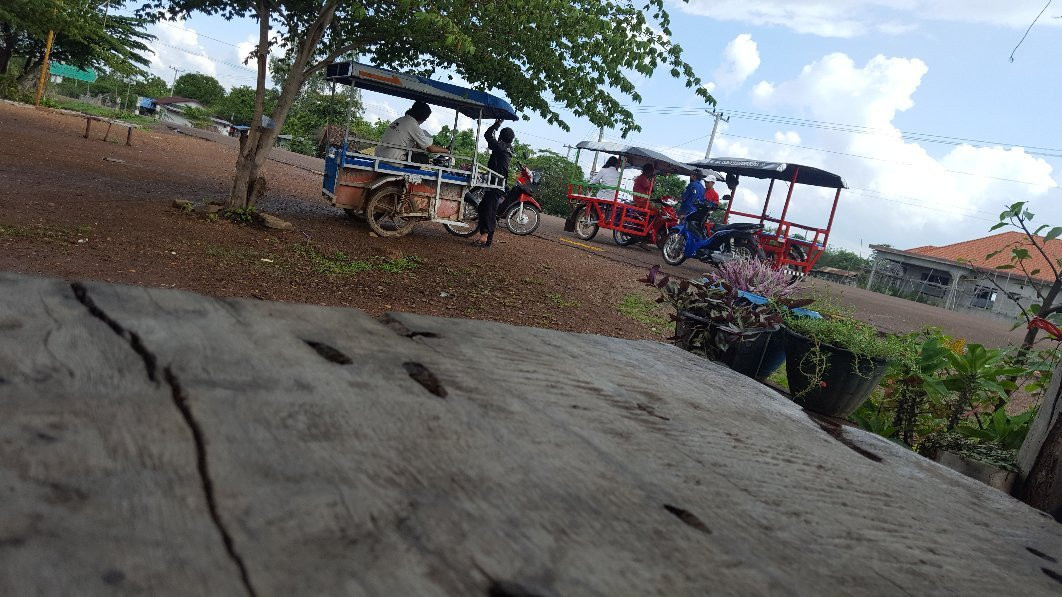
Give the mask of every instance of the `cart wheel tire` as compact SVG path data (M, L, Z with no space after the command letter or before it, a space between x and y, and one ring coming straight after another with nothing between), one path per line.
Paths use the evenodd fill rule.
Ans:
M478 227L478 219L470 221L466 220L463 222L469 225L465 227L456 226L452 224L444 223L443 226L450 234L462 238L467 238L475 234Z
M505 215L504 220L505 225L512 233L522 236L531 234L537 229L540 223L540 213L538 209L529 203L524 203L522 215L518 204L509 209Z
M635 242L636 238L626 233L622 232L618 230L613 230L613 239L615 244L619 246L629 246Z
M686 259L685 250L686 240L685 235L680 232L670 232L665 237L661 247L661 255L665 263L674 266L680 266Z
M589 208L585 204L578 209L575 226L575 235L581 239L587 241L593 239L599 231L599 225L592 222Z
M411 207L407 200L403 198L401 187L387 186L376 191L370 198L366 207L366 214L368 223L373 232L382 237L399 237L409 234L413 229L416 222L413 218L401 218L402 213L411 211Z
M353 220L361 222L365 222L367 218L364 211L351 208L344 208L344 211L349 218Z
M792 275L790 280L790 284L794 284L800 281L806 275L801 266L791 264L787 264L785 267ZM787 252L787 258L791 260L802 262L806 261L806 254L799 246L791 245Z

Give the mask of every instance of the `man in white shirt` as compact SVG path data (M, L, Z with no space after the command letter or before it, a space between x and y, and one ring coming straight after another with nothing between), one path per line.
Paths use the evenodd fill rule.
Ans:
M375 150L375 155L384 159L404 161L421 161L407 158L407 152L404 148L416 149L412 157L416 158L417 152L424 151L431 153L448 153L448 149L434 144L432 135L423 130L420 126L431 115L431 108L424 102L416 101L410 109L401 117L390 124L387 130L380 139L380 143Z

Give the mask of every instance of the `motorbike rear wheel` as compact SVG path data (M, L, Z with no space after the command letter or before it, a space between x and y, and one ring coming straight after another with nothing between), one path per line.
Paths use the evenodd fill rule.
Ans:
M507 228L513 233L517 235L528 235L534 232L538 227L540 223L540 214L538 209L533 205L525 202L521 213L521 206L519 203L509 209L506 213L503 220Z
M636 242L637 238L630 235L624 232L617 230L613 230L613 239L615 243L619 246L628 246Z
M575 226L575 232L576 236L583 240L591 240L599 232L599 225L593 221L591 211L588 206L584 204L578 207Z
M749 259L766 260L766 254L756 241L750 238L734 240L732 250L734 257Z
M382 237L399 237L408 234L412 231L417 220L403 215L412 212L413 208L407 198L403 197L403 188L394 186L386 186L377 190L368 201L366 212L369 226L376 234Z
M687 258L685 251L686 239L685 234L677 231L673 231L668 233L664 239L661 249L661 254L664 261L667 265L677 266L682 264Z

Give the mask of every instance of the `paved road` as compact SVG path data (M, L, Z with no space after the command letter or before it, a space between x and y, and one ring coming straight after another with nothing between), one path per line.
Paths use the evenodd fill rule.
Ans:
M969 342L993 346L1020 343L1024 334L1024 329L1011 330L1011 323L990 317L957 312L864 290L860 288L836 284L820 280L809 280L803 283L815 292L823 290L832 296L840 303L850 306L857 318L871 323L883 331L894 332L916 331L926 326L940 327L947 335L964 338ZM639 246L621 247L613 244L611 232L602 229L591 241L584 241L563 230L564 219L552 216L543 216L542 224L535 234L592 254L644 270L658 264L666 273L687 278L700 278L711 266L690 259L680 267L665 266L656 247L651 250Z

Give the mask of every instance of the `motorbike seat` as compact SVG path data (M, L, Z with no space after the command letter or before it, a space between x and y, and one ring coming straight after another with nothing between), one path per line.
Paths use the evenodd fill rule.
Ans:
M753 223L735 223L719 227L715 229L716 231L725 230L747 231L758 230L763 230L763 224Z

